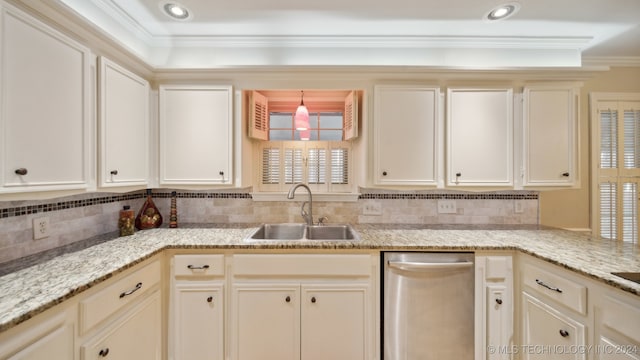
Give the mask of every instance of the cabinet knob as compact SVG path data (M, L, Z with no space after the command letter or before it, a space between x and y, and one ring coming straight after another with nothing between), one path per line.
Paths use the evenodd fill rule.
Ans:
M206 301L209 303L212 303L213 299L213 298L214 297L211 296L207 297Z
M285 300L288 304L291 300L290 296L287 296L285 299Z
M117 170L113 170L109 172L111 173L109 174L114 175L118 175L118 171Z
M569 336L569 332L563 329L561 329L560 331L559 329L559 334L563 337L567 337Z
M569 177L570 175L570 173L568 172L566 172L561 175L564 177Z
M503 300L499 298L496 298L495 300L498 305L502 305L503 304Z
M20 175L26 175L28 172L26 168L20 168L15 170L15 174Z
M387 171L383 171L382 174L383 176L387 176L388 172L387 174Z
M311 298L311 302L314 303L318 302L317 301L315 296Z
M99 351L99 356L104 357L106 357L109 353L109 348L104 348Z

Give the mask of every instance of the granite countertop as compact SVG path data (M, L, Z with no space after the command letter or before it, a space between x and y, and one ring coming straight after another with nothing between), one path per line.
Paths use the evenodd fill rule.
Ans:
M534 226L423 226L357 225L356 229L362 238L359 242L280 241L256 242L247 242L243 240L257 228L238 226L196 226L174 229L165 228L141 231L133 235L102 242L84 249L60 255L32 266L0 276L0 332L8 329L148 258L166 249L231 249L242 250L263 249L286 251L300 249L345 250L435 250L439 251L492 250L519 250L636 295L640 296L640 284L614 276L610 272L640 272L640 249L635 245L593 238L580 233Z

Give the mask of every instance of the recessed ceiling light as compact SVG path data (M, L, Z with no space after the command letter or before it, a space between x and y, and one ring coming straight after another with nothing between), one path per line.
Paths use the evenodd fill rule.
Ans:
M493 21L502 20L507 18L515 14L520 8L520 4L515 2L511 2L506 4L501 5L493 9L485 15L485 19L489 21Z
M167 15L174 19L183 20L189 19L191 15L188 9L182 5L178 3L173 2L169 2L162 5L162 8Z

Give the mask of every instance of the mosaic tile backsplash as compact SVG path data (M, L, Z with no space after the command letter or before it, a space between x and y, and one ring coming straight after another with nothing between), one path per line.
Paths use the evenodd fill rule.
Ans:
M398 223L403 224L539 224L538 192L525 191L485 192L481 193L453 191L420 191L412 192L360 189L361 193L357 202L330 202L314 201L313 213L316 219L326 215L329 223L376 224ZM54 248L65 246L96 236L117 231L118 212L127 204L137 213L146 198L146 192L142 190L125 194L103 193L93 193L39 201L0 201L0 263L31 255ZM252 189L234 189L227 191L177 191L178 223L237 223L256 224L266 222L301 222L300 210L301 200L282 201L254 202L250 193ZM167 226L170 206L171 189L155 189L152 193L155 204L166 219L163 226ZM33 241L32 230L33 218L50 217L51 237ZM438 200L455 200L456 214L439 214L437 210ZM365 208L377 210L375 215L365 215Z

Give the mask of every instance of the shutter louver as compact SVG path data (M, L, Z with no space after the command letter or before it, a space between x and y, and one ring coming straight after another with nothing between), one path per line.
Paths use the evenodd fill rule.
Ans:
M307 160L308 166L308 184L326 184L326 149L316 148L312 148L308 150L308 156Z
M624 242L635 243L637 242L638 217L637 210L637 183L633 182L623 183L622 206L622 239Z
M264 148L262 155L262 184L279 184L280 180L280 148Z
M299 183L303 182L303 153L302 149L298 148L285 148L284 151L285 154L284 159L284 184L292 184Z
M349 152L347 148L336 148L331 150L331 184L349 184L349 160L348 156Z
M599 187L600 199L600 236L610 239L617 239L617 198L616 183L610 182L606 183L601 183Z
M250 92L249 105L249 124L248 128L249 132L249 137L262 140L268 140L269 136L269 128L268 121L269 117L268 108L268 101L266 97L255 91Z
M624 134L624 168L629 169L640 169L640 111L628 110L624 110L623 114Z
M602 110L600 113L600 168L607 169L617 168L617 146L618 141L617 130L617 112L614 110Z
M343 120L343 140L350 140L356 138L358 135L357 130L358 126L357 122L358 116L358 108L357 95L355 91L351 91L345 99L345 106Z

